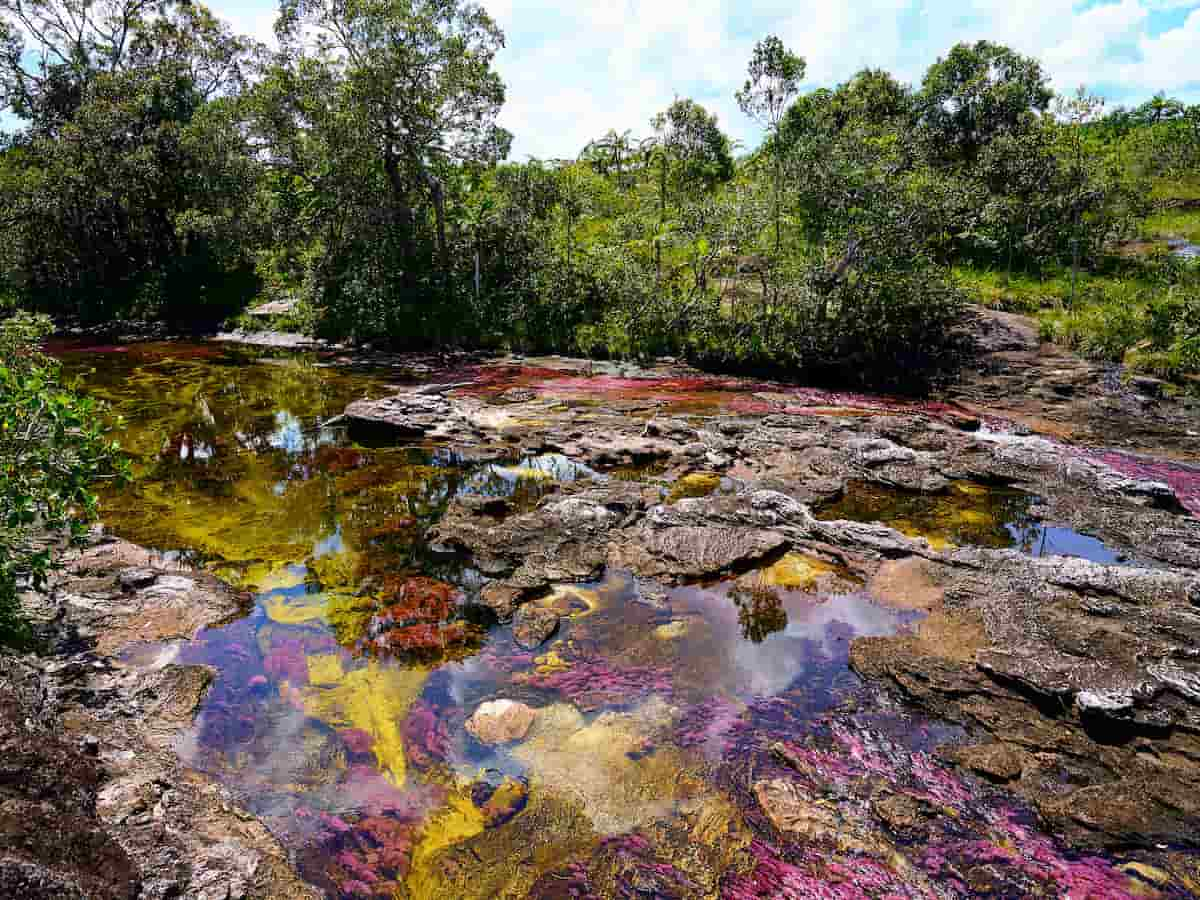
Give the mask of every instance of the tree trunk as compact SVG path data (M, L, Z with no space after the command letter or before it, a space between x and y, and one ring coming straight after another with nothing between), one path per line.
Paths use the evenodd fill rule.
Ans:
M393 226L400 225L401 251L404 269L402 276L403 284L408 291L414 291L416 286L415 280L416 256L414 242L414 224L412 211L405 199L405 188L402 174L400 170L400 159L391 144L385 149L384 164L392 194L391 212L393 217Z
M778 130L776 135L774 201L775 235L775 255L777 259L781 249L781 228L780 203L782 175L781 162L778 146Z

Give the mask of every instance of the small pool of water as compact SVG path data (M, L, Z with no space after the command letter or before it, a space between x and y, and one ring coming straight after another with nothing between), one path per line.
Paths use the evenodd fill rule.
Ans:
M1127 558L1099 539L1063 526L1048 525L1035 518L1030 511L1037 501L1034 495L1017 489L956 481L948 489L938 492L911 491L870 482L856 481L850 483L845 493L815 510L817 518L828 521L843 520L881 523L912 537L923 537L937 550L971 546L1000 549L1016 549L1033 556L1058 556L1077 557L1104 564L1123 562Z
M127 418L124 442L135 463L135 485L104 497L104 521L119 535L206 566L254 592L252 609L241 620L203 632L181 650L181 661L211 665L218 674L180 751L189 763L219 779L273 830L305 877L332 898L809 897L1058 896L1070 886L1090 885L1104 897L1131 897L1130 878L1103 860L1064 855L1011 797L945 769L932 750L964 737L958 730L903 709L858 679L848 665L851 640L920 628L920 614L887 608L829 562L792 554L734 580L649 593L619 571L594 584L564 585L533 603L561 615L558 632L532 652L469 603L483 580L468 562L430 547L423 537L456 495L477 493L520 508L573 479L601 477L563 456L474 461L445 446L363 447L322 424L357 397L388 391L384 376L341 373L302 355L258 354L207 345L161 345L68 355L67 366ZM945 508L927 498L892 499L885 513L915 529L941 527L948 540L1008 546L1020 498L958 487ZM538 712L526 734L505 744L482 744L465 726L480 704L499 698L524 703ZM840 823L822 846L773 830L765 810L792 800L811 795L820 821ZM920 839L889 837L872 805L893 794L938 811ZM836 511L877 515L868 495L852 492Z

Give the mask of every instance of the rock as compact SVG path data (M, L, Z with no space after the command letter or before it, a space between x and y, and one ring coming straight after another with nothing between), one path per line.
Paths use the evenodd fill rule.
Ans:
M415 392L408 392L377 400L363 400L352 403L347 407L344 414L352 429L357 428L388 432L398 437L422 437L455 420L455 408L452 402L440 394L422 394Z
M630 569L639 576L667 580L691 579L717 575L762 559L784 548L789 541L780 533L749 528L710 526L686 526L661 529L643 529L610 550L610 563L617 567ZM697 501L682 500L676 507Z
M891 794L873 801L872 807L875 813L886 826L894 833L906 835L912 832L920 823L927 811L926 804L907 794Z
M778 778L756 782L753 787L755 797L764 814L779 831L798 836L807 841L836 841L842 830L842 818L829 806L820 805L817 801L800 782L793 779Z
M513 617L516 605L524 593L522 588L500 582L491 582L483 586L480 595L480 602L492 610L500 621L508 621Z
M516 612L513 628L514 641L523 649L532 650L541 645L558 630L560 619L558 613L553 610L526 605Z
M1134 710L1134 696L1130 693L1121 691L1103 690L1094 691L1086 690L1078 693L1075 698L1075 702L1082 716L1096 716L1102 718L1109 718L1127 716Z
M482 743L491 745L509 743L520 740L525 737L537 716L537 711L521 703L506 699L487 701L478 707L466 723L466 728L469 733Z
M124 590L130 591L146 587L154 583L160 574L152 569L135 567L122 571L118 577L118 582Z
M1020 777L1024 763L1022 755L1007 744L997 742L987 744L958 748L950 756L961 765L982 776L996 783L1004 783L1012 781Z

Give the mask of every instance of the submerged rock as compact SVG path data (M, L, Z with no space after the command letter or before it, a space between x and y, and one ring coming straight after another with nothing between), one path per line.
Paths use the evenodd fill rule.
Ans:
M514 640L519 647L528 650L534 650L547 640L558 630L560 617L554 610L531 606L524 606L517 612L513 626Z
M467 721L465 726L468 732L483 744L503 744L521 740L526 735L537 716L537 711L521 703L506 699L501 699L487 702L478 707Z

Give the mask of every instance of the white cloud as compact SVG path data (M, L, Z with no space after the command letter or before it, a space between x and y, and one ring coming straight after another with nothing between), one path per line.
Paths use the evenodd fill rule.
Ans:
M508 44L497 64L510 89L501 121L516 134L515 156L568 157L611 128L648 134L650 117L678 95L694 97L717 113L726 131L753 144L758 132L738 111L732 95L741 84L754 40L773 32L809 61L807 86L833 85L865 66L884 67L906 82L918 83L926 67L956 42L989 38L1041 59L1059 91L1071 92L1080 84L1118 86L1134 102L1161 90L1200 100L1200 0L855 0L841 3L813 0L481 0L507 33ZM211 0L213 8L243 31L269 41L276 8L270 0Z

